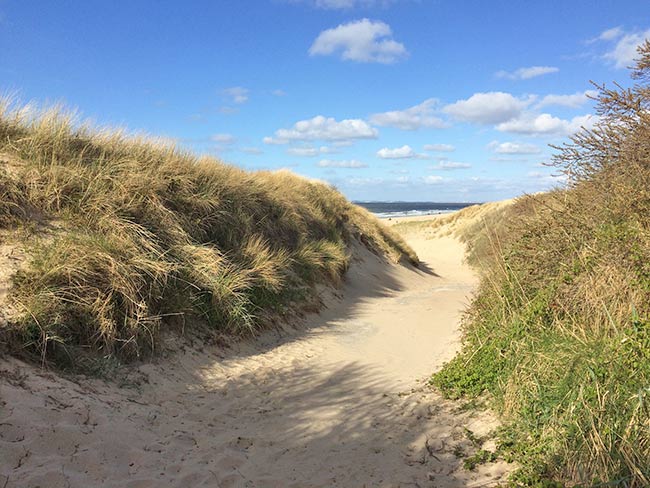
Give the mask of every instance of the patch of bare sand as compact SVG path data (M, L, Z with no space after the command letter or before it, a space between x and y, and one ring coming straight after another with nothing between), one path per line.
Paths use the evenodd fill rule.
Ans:
M0 487L109 486L122 487L195 486L232 487L437 487L490 486L501 480L509 467L502 462L481 467L474 472L464 470L458 453L476 450L466 433L467 428L480 437L488 433L497 423L488 413L463 412L456 403L444 400L426 384L427 376L458 350L458 320L477 279L462 263L463 247L451 238L426 239L410 236L409 243L415 248L425 265L419 270L393 265L361 248L340 294L320 315L309 317L300 330L268 332L254 342L241 343L229 351L187 349L153 364L144 365L127 375L120 386L90 379L67 380L12 359L0 360Z

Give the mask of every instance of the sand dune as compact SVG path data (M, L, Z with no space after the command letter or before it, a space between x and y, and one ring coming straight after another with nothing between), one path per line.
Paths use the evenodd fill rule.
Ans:
M458 347L460 314L477 280L462 262L463 246L449 236L426 239L415 233L408 238L424 263L421 270L394 265L359 247L343 289L326 300L327 308L295 329L282 328L227 350L210 347L200 350L190 347L128 372L117 385L96 379L64 378L9 358L0 360L0 487L65 487L112 486L116 487L201 486L226 487L426 487L491 486L501 479L509 466L499 463L479 467L477 471L464 471L458 451L469 453L478 448L468 439L466 428L482 437L497 424L488 413L463 412L457 403L444 400L426 384L427 376L455 353Z

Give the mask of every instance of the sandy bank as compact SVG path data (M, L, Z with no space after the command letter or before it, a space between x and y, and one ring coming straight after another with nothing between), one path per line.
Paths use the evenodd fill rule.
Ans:
M475 450L464 429L482 437L495 425L493 417L460 411L458 404L444 400L426 385L427 376L457 351L459 337L458 320L477 279L462 261L463 247L451 237L428 239L414 233L407 238L424 263L420 270L394 265L360 248L339 296L327 298L327 308L319 315L309 317L299 330L280 329L226 351L208 347L203 350L190 348L130 372L116 385L93 379L67 380L12 359L0 359L0 486L73 486L155 487L160 486L269 487L305 487L490 486L498 481L508 467L501 463L480 467L477 472L466 471L454 452Z
M447 213L442 214L423 215L411 216L395 217L380 219L385 224L391 226L402 223L409 222L420 222L442 218L451 214Z

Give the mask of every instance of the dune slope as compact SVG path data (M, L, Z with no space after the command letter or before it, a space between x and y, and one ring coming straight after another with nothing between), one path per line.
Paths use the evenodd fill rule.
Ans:
M458 350L458 318L477 279L462 262L463 246L452 238L410 238L422 261L420 269L395 265L357 245L345 283L338 296L325 297L326 309L319 315L309 316L299 329L269 331L254 341L244 341L230 350L189 347L160 361L127 370L119 386L96 379L64 379L13 359L0 361L0 473L5 487L23 486L218 486L222 487L429 486L443 487L491 486L504 476L507 466L501 463L480 466L476 472L463 469L461 453L470 455L490 439L482 438L496 423L488 414L458 410L458 404L443 399L426 384L427 376Z
M148 357L160 350L160 332L191 330L214 338L250 335L279 317L286 318L311 302L315 285L338 283L348 266L350 241L357 238L373 251L391 256L394 261L417 262L417 257L397 236L366 211L350 203L333 187L286 172L250 172L180 150L170 143L86 126L62 110L38 111L30 107L12 108L0 100L0 243L9 255L23 256L0 310L11 310L0 329L0 346L7 344L12 352L29 355L33 360L52 362L61 367L98 372L115 367L116 363Z

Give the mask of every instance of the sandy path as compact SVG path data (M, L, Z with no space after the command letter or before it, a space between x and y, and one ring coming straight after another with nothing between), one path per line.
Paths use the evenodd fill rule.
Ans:
M508 468L501 463L480 467L476 473L464 470L455 452L477 449L467 437L465 428L483 436L495 423L489 415L461 412L456 404L443 400L425 384L426 377L457 349L459 315L477 279L462 263L462 247L452 239L409 239L426 265L420 271L392 265L364 250L351 270L339 300L331 300L325 312L309 318L301 331L268 333L258 340L225 352L188 350L131 372L120 387L97 380L69 381L13 360L0 360L0 487L113 486L117 487L198 486L225 487L304 487L491 486Z

